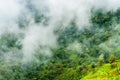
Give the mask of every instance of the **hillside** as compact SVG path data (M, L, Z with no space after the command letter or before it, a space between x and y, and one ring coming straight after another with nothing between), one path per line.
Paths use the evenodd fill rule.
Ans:
M120 80L120 0L98 0L100 1L94 0L0 0L0 80Z
M93 71L88 72L88 74L84 77L81 79L79 80L120 80L120 60L119 60L117 61L116 61L112 63L108 63L104 64L100 67L95 68Z

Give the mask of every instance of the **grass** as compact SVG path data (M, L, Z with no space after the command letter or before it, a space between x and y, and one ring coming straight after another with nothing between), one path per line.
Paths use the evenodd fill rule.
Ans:
M86 76L79 80L120 80L120 60L118 61L113 62L115 63L109 63L105 64L100 67L95 68L95 70L91 72L89 72Z

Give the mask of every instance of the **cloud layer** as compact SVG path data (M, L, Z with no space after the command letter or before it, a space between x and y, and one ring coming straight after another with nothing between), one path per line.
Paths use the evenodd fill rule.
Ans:
M23 54L23 57L25 61L28 61L32 59L37 49L43 49L39 46L45 47L47 51L48 50L47 54L50 54L50 47L54 47L56 44L56 37L57 37L54 33L54 31L55 29L61 27L58 25L62 24L64 26L62 26L63 28L67 26L73 20L75 20L77 25L79 29L83 29L86 26L90 25L89 21L91 14L91 9L103 9L106 11L116 11L120 6L120 0L103 0L99 1L93 0L28 0L24 1L18 0L1 0L0 3L0 37L7 33L11 33L18 34L20 33L24 35L23 36L19 41L20 41L22 45L22 49L21 50ZM35 22L35 16L36 14L40 16L41 15L43 15L44 16L42 20L38 23ZM24 26L24 28L21 28L19 25L19 21L21 21ZM44 24L45 21L46 23L46 19L48 20L47 25ZM25 26L25 22L27 23Z

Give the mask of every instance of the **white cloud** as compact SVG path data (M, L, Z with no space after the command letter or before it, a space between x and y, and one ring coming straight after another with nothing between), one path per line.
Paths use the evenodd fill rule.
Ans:
M3 19L7 19L16 18L19 14L21 10L21 6L19 2L17 1L19 0L0 0L0 21L5 20Z
M59 23L63 24L64 27L68 25L71 21L71 20L75 19L79 29L83 29L85 25L86 26L89 25L89 21L91 13L91 9L94 7L96 9L102 8L103 9L107 11L113 10L113 11L117 10L120 6L120 0L81 0L27 0L23 1L17 0L0 0L0 36L6 32L11 33L11 32L16 34L17 33L23 31L21 32L25 35L23 40L21 40L23 48L22 49L24 56L24 58L29 59L34 55L35 51L40 45L42 46L46 46L53 47L56 43L56 37L53 33L54 29L59 27L57 26ZM37 9L39 13L37 14L43 14L50 19L49 25L45 26L41 23L42 24L38 24L34 23L34 18L33 13L35 12L28 11L30 10L26 7L29 3L26 2L29 1L30 1L33 6ZM24 19L25 18L31 23L27 25L29 26L24 26L26 27L24 30L20 28L19 27L17 21L18 17L21 17L22 15Z

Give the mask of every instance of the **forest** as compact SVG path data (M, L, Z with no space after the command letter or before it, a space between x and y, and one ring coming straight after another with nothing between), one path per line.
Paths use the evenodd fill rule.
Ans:
M12 26L16 26L15 23L17 23L17 28L13 29L15 27L10 27L11 23L6 25L9 26L4 29L1 26L0 29L0 80L120 80L120 8L116 9L115 11L113 10L106 10L103 8L97 8L92 7L89 12L90 12L89 16L90 16L88 20L90 24L86 23L85 24L83 23L88 21L80 22L80 25L78 24L81 19L77 18L77 16L73 16L73 17L69 19L66 14L62 16L63 20L59 20L56 18L58 18L62 19L56 15L51 17L52 16L47 15L46 12L50 14L49 12L50 11L45 8L45 12L38 9L28 0L26 7L29 10L28 13L31 13L30 16L32 15L32 20L26 12L19 16L15 22ZM0 26L4 22L0 20ZM84 15L78 14L79 15L83 16ZM3 33L2 30L4 30L5 31ZM53 15L56 14L55 12ZM0 16L1 18L1 13ZM3 17L6 18L8 17ZM69 20L68 22L66 21Z

